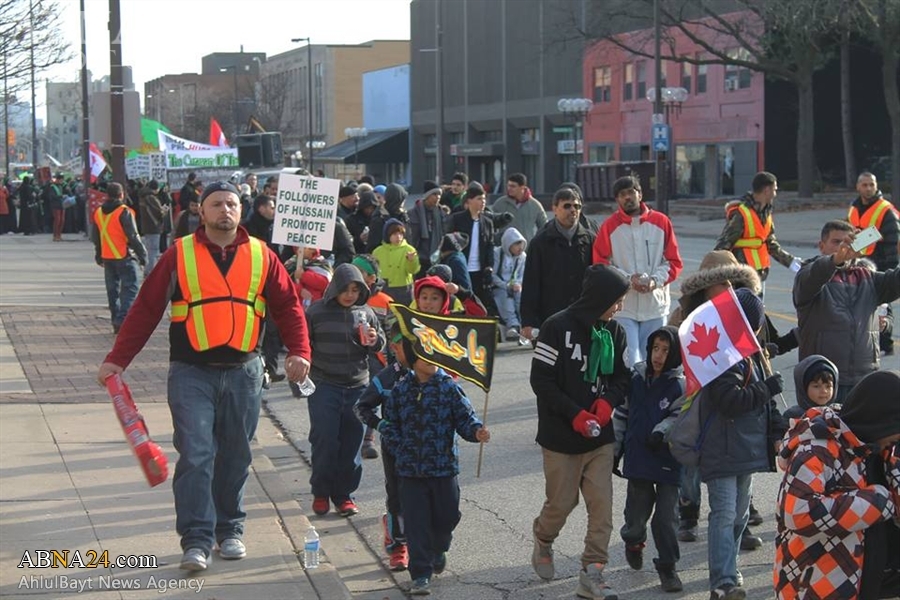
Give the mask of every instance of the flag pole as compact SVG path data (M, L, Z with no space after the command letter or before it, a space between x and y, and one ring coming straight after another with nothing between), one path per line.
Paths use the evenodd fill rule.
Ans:
M481 468L485 443L484 442L480 442L479 452L477 465L476 470L476 478L480 478ZM486 426L487 420L487 415L489 400L489 391L485 391L485 398L482 421L482 425Z

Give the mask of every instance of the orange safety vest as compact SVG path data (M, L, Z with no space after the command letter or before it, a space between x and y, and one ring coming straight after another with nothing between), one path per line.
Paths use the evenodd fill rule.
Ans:
M118 207L108 214L104 214L101 209L94 211L93 219L98 228L101 245L101 258L105 260L118 260L126 257L128 252L128 239L120 220L122 211L128 210L134 220L134 211L123 204Z
M848 217L849 222L855 227L859 229L864 229L874 225L876 229L880 230L885 214L890 210L895 210L892 204L885 199L881 198L866 209L861 216L856 206L851 206L849 210ZM861 251L861 255L870 255L874 252L876 244L872 244Z
M770 258L766 241L771 231L773 221L770 213L764 225L760 220L758 213L742 202L737 206L729 210L729 218L732 210L739 210L743 216L744 226L742 237L735 242L734 247L742 249L746 264L759 271L766 269L770 266Z
M266 313L266 303L263 294L269 266L269 254L263 242L251 236L248 243L238 245L233 262L224 277L206 245L197 243L196 235L188 235L175 241L178 282L183 300L172 302L171 322L184 322L191 345L198 352L224 346L248 353L257 347L260 324Z

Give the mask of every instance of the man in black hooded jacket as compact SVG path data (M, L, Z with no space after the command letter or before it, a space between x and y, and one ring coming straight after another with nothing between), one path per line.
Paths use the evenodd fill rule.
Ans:
M608 560L608 549L612 528L612 476L615 436L610 420L613 409L623 403L630 383L630 373L623 360L626 343L624 328L611 319L621 307L630 282L620 272L606 265L594 265L586 268L580 297L565 309L548 318L541 328L533 355L530 380L537 398L538 418L537 442L542 448L546 498L533 527L534 545L532 564L539 577L548 581L554 577L552 545L570 513L578 503L579 492L584 496L588 514L588 525L577 596L590 598L612 598L617 596L605 581L603 572Z

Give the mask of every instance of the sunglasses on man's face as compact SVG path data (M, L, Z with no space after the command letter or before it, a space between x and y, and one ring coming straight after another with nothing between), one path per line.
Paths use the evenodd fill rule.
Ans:
M573 210L579 211L583 208L581 203L576 203L566 202L568 203L564 203L560 206L565 210L570 210L575 209Z

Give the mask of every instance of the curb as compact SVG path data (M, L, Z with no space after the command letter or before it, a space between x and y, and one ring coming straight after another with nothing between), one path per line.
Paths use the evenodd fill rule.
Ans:
M278 427L268 409L266 411L271 427L258 428L257 435L258 447L254 450L253 469L262 488L274 506L283 530L294 549L298 562L302 563L305 534L311 524L271 459L288 458L295 460L299 457L296 448L285 438L278 438ZM331 600L352 600L352 595L335 568L328 559L323 547L319 567L312 570L303 569L319 598Z

